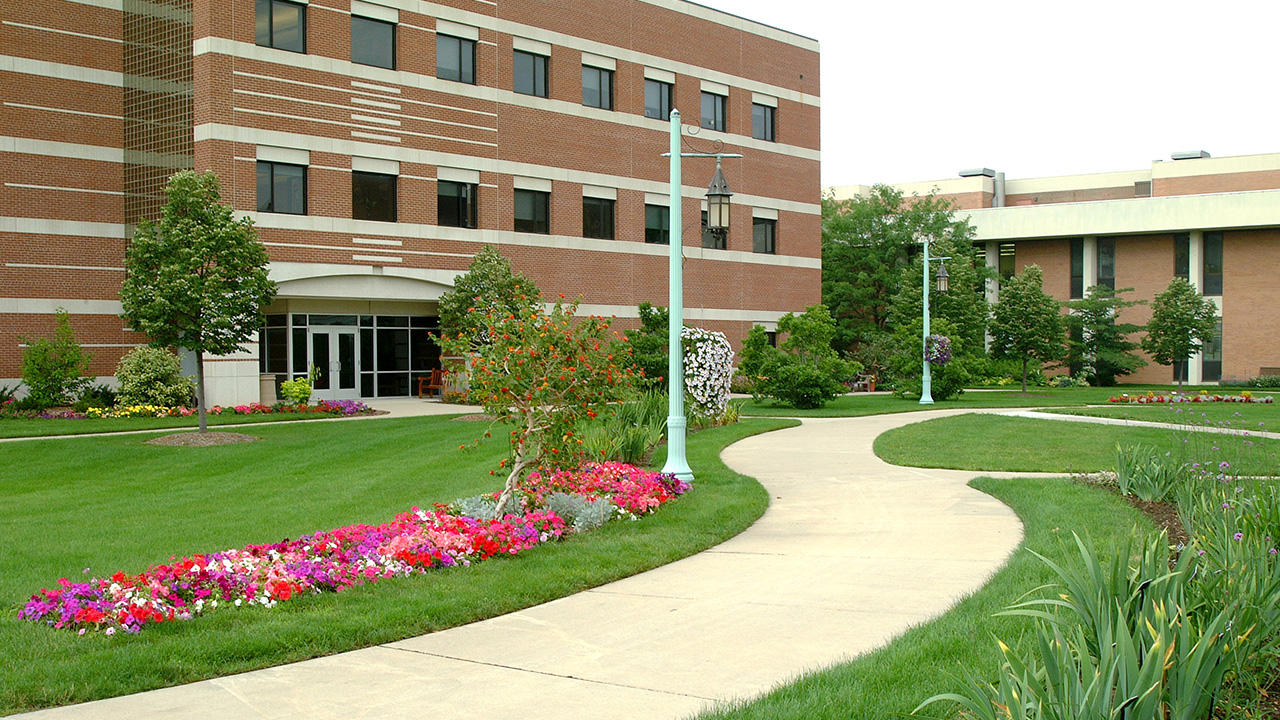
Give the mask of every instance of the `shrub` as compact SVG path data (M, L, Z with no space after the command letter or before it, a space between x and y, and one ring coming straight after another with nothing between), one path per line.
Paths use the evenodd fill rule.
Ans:
M95 384L85 389L73 407L76 412L83 413L90 408L108 408L114 406L118 391L105 384Z
M586 532L601 527L617 513L617 507L607 498L590 498L575 494L555 492L545 496L544 507L560 517L577 532Z
M168 350L143 346L129 351L121 360L116 369L116 376L121 386L116 398L119 404L127 406L140 405L152 405L166 407L190 405L194 390L194 386L190 378L182 376L180 359Z
M38 409L64 404L76 397L92 381L86 376L91 358L77 343L66 311L60 308L56 312L56 330L53 338L23 339L27 346L22 358L22 380L29 390L28 400Z
M755 397L768 396L799 409L816 409L846 391L846 384L862 370L861 364L841 359L830 345L835 329L834 321L824 305L814 305L798 316L788 313L779 320L778 332L787 336L779 348L770 347L763 327L753 327L744 343L740 368L742 375L755 379Z
M303 405L307 404L313 392L313 387L309 377L299 377L292 380L286 381L281 384L280 390L282 395L294 404Z
M1250 387L1263 388L1280 388L1280 375L1258 376L1249 381Z
M653 449L664 438L668 411L668 396L664 393L653 391L643 391L634 399L610 406L593 421L585 424L580 432L587 455L595 461L610 460L631 464L642 464Z
M888 361L894 380L894 395L904 398L920 397L922 393L922 362L924 355L921 319L912 324L900 327L893 333L894 351ZM946 400L961 394L966 384L970 382L969 363L975 360L964 356L965 348L963 341L955 332L951 323L943 319L936 319L931 322L933 333L944 335L951 339L953 359L949 362L941 364L931 363L930 369L932 398L937 401Z

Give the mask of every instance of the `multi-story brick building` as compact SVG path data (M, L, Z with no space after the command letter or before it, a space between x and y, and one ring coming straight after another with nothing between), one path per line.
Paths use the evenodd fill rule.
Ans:
M813 40L680 0L36 0L6 5L1 26L4 134L0 147L5 179L0 225L0 385L17 381L22 338L49 333L55 308L67 308L80 341L94 353L93 373L110 377L122 352L145 341L119 320L124 250L133 224L158 212L166 176L181 168L216 171L228 202L255 221L280 290L261 337L244 355L208 362L210 401L224 403L258 400L260 371L286 376L321 367L321 398L409 395L417 377L438 363L436 302L483 244L493 244L548 294L583 295L585 311L634 319L639 301L666 305L668 110L676 108L701 131L696 139L745 156L723 162L736 202L728 237L699 234L699 207L715 161L685 160L683 215L687 320L740 340L750 327L820 300L819 49Z
M953 200L976 229L976 239L984 245L986 262L1007 277L1034 263L1044 270L1045 290L1061 301L1080 297L1089 288L1102 283L1114 288L1134 288L1125 298L1149 301L1177 275L1187 279L1216 304L1221 318L1218 338L1187 364L1185 377L1194 384L1280 373L1280 347L1275 340L1280 324L1276 274L1280 267L1280 154L1211 158L1206 152L1174 153L1172 161L1155 161L1145 170L1017 180L986 169L964 172L960 178L893 186L907 194L936 192ZM1133 382L1168 383L1179 369L1150 364L1126 380ZM1127 308L1122 319L1142 325L1151 317L1149 305ZM852 197L869 191L864 185L834 188L835 197Z

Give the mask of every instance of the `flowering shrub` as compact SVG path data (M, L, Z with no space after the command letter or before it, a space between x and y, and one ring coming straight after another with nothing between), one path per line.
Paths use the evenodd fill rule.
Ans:
M953 356L951 340L947 336L938 334L931 334L926 339L924 346L924 360L933 364L943 365L951 361Z
M516 505L529 508L497 519L470 517L458 509L460 504L437 504L433 510L413 509L382 525L353 525L279 542L181 558L134 575L118 572L108 577L74 582L62 577L54 589L41 589L20 611L19 618L70 630L137 633L147 624L191 619L217 608L256 606L272 608L301 594L340 592L357 585L424 572L433 568L469 565L498 555L511 555L561 537L566 531L566 521L543 505L549 494L569 493L595 503L608 503L635 519L688 490L689 484L674 477L617 463L590 464L575 472L558 472L545 477L533 472L525 480L526 501Z
M681 336L684 353L684 379L686 391L693 400L690 410L696 414L717 418L723 415L728 404L730 388L734 373L733 361L734 355L731 345L723 333L688 326L682 328Z
M331 401L323 400L314 405L293 405L281 404L270 406L254 403L226 407L214 406L208 409L208 413L216 415L229 414L247 415L264 414L334 414L346 416L371 414L375 411L363 402L351 400ZM196 413L196 409L185 407L167 407L151 405L135 405L110 408L89 408L84 417L93 418L168 417L187 417Z
M1109 398L1109 403L1150 404L1193 403L1228 402L1233 403L1250 403L1269 404L1274 402L1273 396L1255 397L1247 392L1240 395L1211 395L1203 391L1197 395L1189 395L1174 393L1167 395L1158 395L1149 392L1145 395L1133 395L1123 394L1119 396L1113 396Z

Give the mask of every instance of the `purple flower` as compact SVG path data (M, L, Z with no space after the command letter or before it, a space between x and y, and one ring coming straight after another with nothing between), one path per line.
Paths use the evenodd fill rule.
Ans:
M1243 537L1243 533L1239 532L1238 532L1234 534L1233 539L1236 541L1241 541Z

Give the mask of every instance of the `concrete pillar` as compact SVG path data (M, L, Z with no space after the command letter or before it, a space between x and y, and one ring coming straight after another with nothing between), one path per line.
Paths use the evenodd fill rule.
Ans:
M1203 247L1204 233L1200 230L1194 230L1189 233L1188 281L1203 295ZM1203 383L1203 352L1198 352L1187 361L1187 384L1196 385Z
M1097 240L1097 236L1085 236L1083 239L1083 287L1084 293L1087 297L1089 288L1098 284L1097 262L1098 264Z

